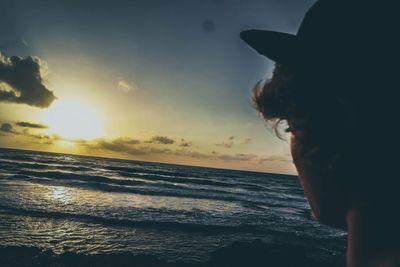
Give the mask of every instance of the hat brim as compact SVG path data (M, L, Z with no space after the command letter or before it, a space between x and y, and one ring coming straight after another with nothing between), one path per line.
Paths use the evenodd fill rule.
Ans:
M240 38L260 54L267 57L272 60L279 63L284 64L296 64L297 60L299 56L298 50L300 46L299 41L296 35L285 33L272 31L258 30L245 30L240 33Z

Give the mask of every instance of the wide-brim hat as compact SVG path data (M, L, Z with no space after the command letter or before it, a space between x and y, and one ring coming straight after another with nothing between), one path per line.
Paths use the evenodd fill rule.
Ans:
M346 57L356 47L350 47L358 44L358 38L360 19L363 24L363 18L356 18L359 14L359 1L327 0L319 0L308 10L301 24L297 34L292 34L267 30L261 30L253 29L240 32L240 38L260 54L278 63L289 65L301 66L315 64L334 64L334 62Z

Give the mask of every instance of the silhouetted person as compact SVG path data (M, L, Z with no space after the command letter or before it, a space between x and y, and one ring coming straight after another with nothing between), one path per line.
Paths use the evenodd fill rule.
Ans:
M271 79L256 86L253 97L256 107L265 118L276 122L287 121L288 130L291 134L291 149L294 163L314 215L322 223L348 230L347 267L400 266L400 199L399 150L397 132L400 114L398 60L398 30L400 14L396 14L398 9L393 1L319 0L308 11L296 35L270 31L250 30L241 32L241 38L261 54L275 61L276 65Z

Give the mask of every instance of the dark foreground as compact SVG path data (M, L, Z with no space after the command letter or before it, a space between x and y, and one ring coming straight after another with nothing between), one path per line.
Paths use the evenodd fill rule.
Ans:
M320 266L334 267L345 266L343 257L339 257L331 263L324 262L320 262L307 256L307 252L293 246L276 245L267 244L257 240L251 243L241 242L237 242L229 246L214 251L208 261L201 263L168 262L151 255L135 255L127 253L113 254L109 254L87 255L68 252L58 255L48 251L42 251L34 247L0 246L0 266L8 267L31 266L57 266L61 267L68 266L130 266L153 267L213 267L252 266L297 267L301 266L314 267Z

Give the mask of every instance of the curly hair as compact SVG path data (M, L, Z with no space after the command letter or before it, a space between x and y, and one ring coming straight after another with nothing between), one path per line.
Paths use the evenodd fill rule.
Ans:
M278 137L283 139L281 134L278 129L278 125L284 120L288 121L292 116L295 103L293 103L293 96L290 96L295 92L294 83L294 75L285 65L276 64L272 77L268 82L259 81L253 89L252 100L256 108L267 121L271 122ZM291 130L290 127L285 130L287 132Z
M279 129L282 122L286 121L289 127L284 131L293 133L301 143L301 155L311 161L317 161L320 165L322 160L329 166L333 168L341 158L348 156L351 148L350 141L346 133L354 126L354 119L355 115L351 108L351 101L342 95L340 90L333 90L331 81L327 81L316 73L312 76L296 71L285 65L276 63L272 76L267 82L260 82L253 88L252 98L255 108L259 111L266 121L271 122L278 137L282 138L283 134Z

